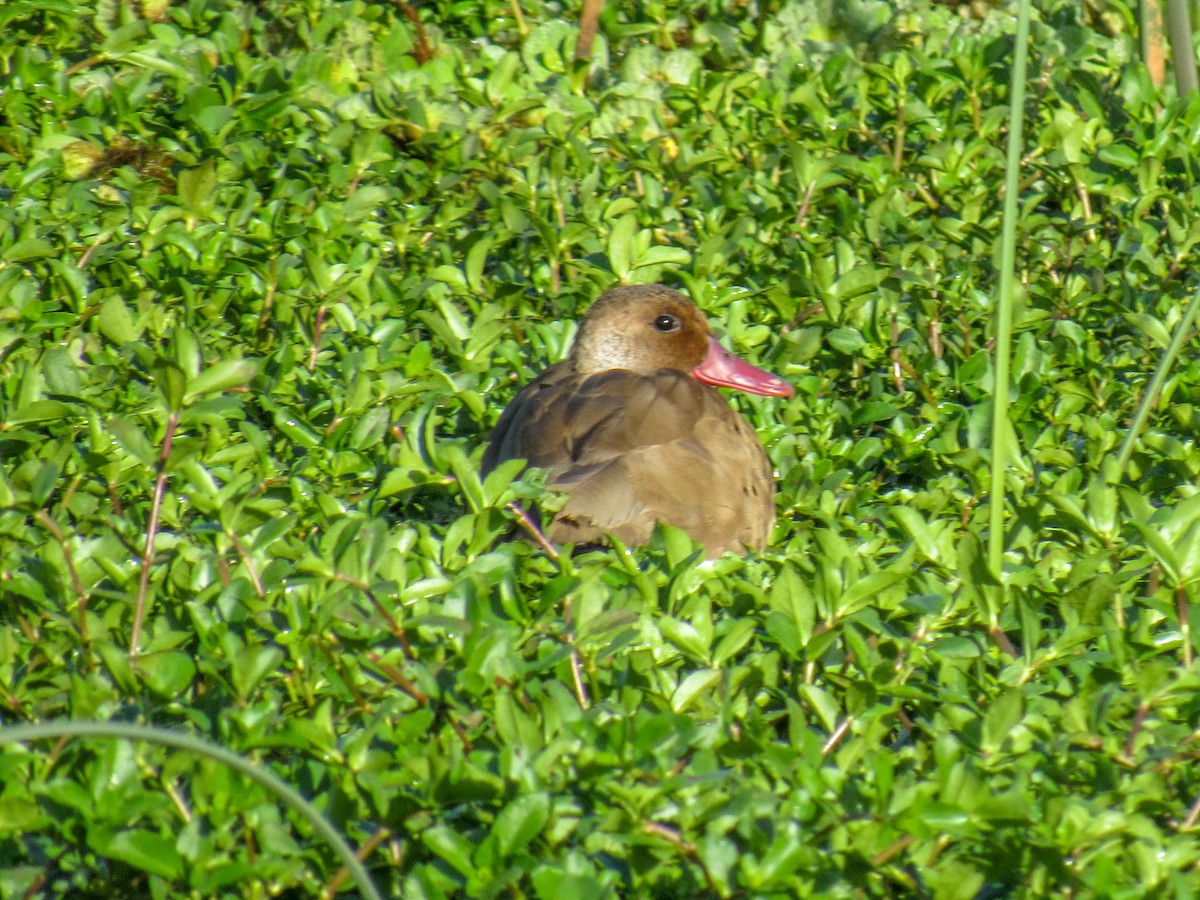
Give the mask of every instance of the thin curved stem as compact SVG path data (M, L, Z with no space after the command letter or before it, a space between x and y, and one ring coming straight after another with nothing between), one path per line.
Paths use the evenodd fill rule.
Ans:
M152 726L128 723L66 720L37 724L0 727L0 745L62 737L103 737L144 741L185 750L206 757L231 768L266 788L294 810L330 845L357 885L362 896L374 900L382 900L368 873L342 835L294 788L270 771L256 765L224 747L193 735Z

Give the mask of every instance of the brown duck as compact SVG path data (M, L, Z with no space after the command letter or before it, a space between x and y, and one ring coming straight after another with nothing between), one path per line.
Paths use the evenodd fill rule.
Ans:
M546 531L557 542L596 543L608 532L627 544L646 544L657 521L680 527L705 546L708 556L764 548L774 521L774 479L770 463L751 426L711 385L771 396L792 396L793 388L781 379L734 356L717 342L700 310L682 294L661 285L620 286L599 297L584 318L569 358L552 366L522 390L500 416L482 461L485 474L507 459L520 458L550 471L546 486L570 495Z

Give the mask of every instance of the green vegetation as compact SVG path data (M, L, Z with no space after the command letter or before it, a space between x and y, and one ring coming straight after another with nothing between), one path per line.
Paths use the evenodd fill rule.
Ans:
M1185 348L1122 474L1115 459L1140 398L1196 286L1191 263L1200 232L1200 104L1156 91L1141 66L1127 5L1040 0L1033 19L1018 241L1006 583L997 629L988 614L1000 593L987 563L992 328L1014 19L1010 8L966 14L933 1L607 3L590 63L573 61L580 9L537 0L401 3L205 0L7 0L0 8L0 714L5 726L69 718L144 723L199 735L259 764L306 796L355 847L384 895L411 897L1194 896L1200 879L1200 673L1191 621L1200 573L1200 363ZM789 377L793 401L732 397L757 427L780 474L779 525L768 553L707 564L685 534L665 529L650 548L551 558L527 542L495 543L538 487L509 464L479 482L483 436L523 381L565 352L577 314L616 281L664 281L690 292L740 355ZM0 744L0 896L264 896L353 889L332 846L260 781L182 749L93 736Z

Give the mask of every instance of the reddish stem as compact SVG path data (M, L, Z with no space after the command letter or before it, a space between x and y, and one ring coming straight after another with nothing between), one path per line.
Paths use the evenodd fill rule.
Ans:
M158 527L162 502L168 477L166 469L166 465L172 446L174 433L178 424L178 412L171 411L169 418L158 465L158 470L141 566L141 573L129 650L131 662L135 662L140 651L140 641L145 611L151 565L153 560L154 543Z

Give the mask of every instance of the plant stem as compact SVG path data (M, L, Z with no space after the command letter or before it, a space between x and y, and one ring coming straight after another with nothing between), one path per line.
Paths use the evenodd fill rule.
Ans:
M1182 641L1183 667L1190 668L1193 661L1193 655L1190 624L1188 596L1186 587L1180 586L1176 588L1175 596L1177 613Z
M80 639L85 659L85 669L90 672L93 667L87 625L88 597L77 572L70 547L63 532L56 522L42 509L36 515L37 520L50 532L61 549L71 582L76 595L79 613L79 629Z
M582 62L590 61L594 42L598 28L598 21L604 4L603 0L584 0L580 21L580 30L575 52L575 59Z
M1164 35L1162 0L1142 0L1139 4L1139 31L1142 59L1148 69L1152 83L1158 88L1162 88L1165 78L1165 52L1163 39Z

